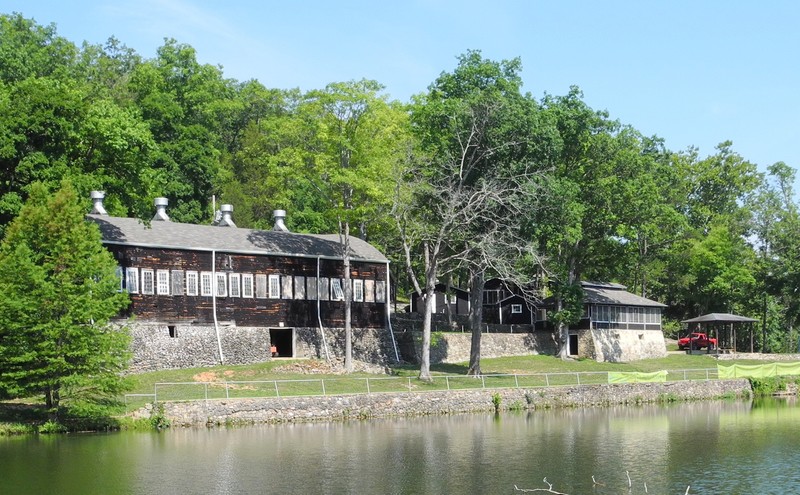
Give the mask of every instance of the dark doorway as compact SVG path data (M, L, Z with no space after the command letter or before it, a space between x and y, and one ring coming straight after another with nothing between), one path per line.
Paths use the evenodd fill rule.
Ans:
M569 355L576 356L579 354L578 349L578 335L576 334L573 334L569 335Z
M270 341L272 357L294 357L293 340L293 329L285 329L279 328L277 329L270 329Z

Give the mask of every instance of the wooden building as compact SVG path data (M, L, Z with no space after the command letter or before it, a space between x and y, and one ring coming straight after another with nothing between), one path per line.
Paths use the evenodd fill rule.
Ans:
M291 233L284 229L282 211L277 211L275 229L270 231L237 228L230 215L232 208L224 204L217 225L197 225L171 222L166 214L166 199L156 199L157 213L148 226L138 219L108 216L102 206L102 195L93 193L95 208L87 218L98 225L102 235L102 241L118 260L121 288L130 294L131 303L123 317L133 317L137 325L149 324L167 328L170 337L176 338L179 326L215 327L248 327L269 329L269 336L262 339L279 355L297 357L295 329L320 330L344 327L344 278L342 250L338 235L319 235ZM370 244L358 238L350 238L351 252L352 328L388 330L388 259Z
M432 309L432 314L444 314L459 315L467 315L469 312L469 292L459 288L440 283L435 285L435 294L434 303ZM424 302L416 290L410 297L409 312L420 313L424 312Z
M584 314L577 324L570 326L569 339L569 353L576 356L592 358L596 360L617 362L666 356L666 350L661 323L662 310L667 305L628 292L626 286L615 283L585 281L581 283L584 299Z

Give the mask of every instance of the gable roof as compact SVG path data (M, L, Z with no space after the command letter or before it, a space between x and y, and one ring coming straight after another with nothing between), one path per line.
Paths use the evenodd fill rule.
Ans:
M666 305L631 293L626 290L626 286L614 283L594 282L581 282L584 293L584 303L596 304L634 306L653 307L667 307Z
M227 227L188 224L169 221L152 221L148 227L141 220L133 218L113 217L105 215L86 215L88 219L99 226L104 244L125 245L142 247L204 251L217 251L229 253L302 257L319 257L329 259L342 259L340 242L338 234L317 235ZM372 245L356 237L350 237L353 260L385 263L389 260Z

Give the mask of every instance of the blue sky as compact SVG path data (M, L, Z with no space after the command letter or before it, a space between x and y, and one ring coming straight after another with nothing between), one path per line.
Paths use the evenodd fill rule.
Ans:
M497 60L521 57L526 91L536 96L566 94L571 84L581 87L588 104L647 134L663 137L671 150L699 147L701 156L712 154L719 141L732 140L734 150L763 169L778 160L800 168L800 63L800 2L777 0L761 2L737 0L641 0L579 1L498 0L316 1L231 0L225 2L193 0L2 0L0 12L19 12L41 24L56 23L59 34L75 42L103 43L111 35L149 59L167 36L195 47L199 61L223 66L225 76L240 80L257 79L269 88L319 89L331 82L367 78L381 82L392 97L407 102L412 94L422 92L441 72L454 69L457 56L470 49L480 49L485 57Z

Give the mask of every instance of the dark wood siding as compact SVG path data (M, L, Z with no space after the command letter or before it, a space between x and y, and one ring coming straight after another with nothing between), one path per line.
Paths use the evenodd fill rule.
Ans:
M341 261L321 259L318 267L316 258L281 256L249 255L216 252L212 263L212 252L174 250L108 245L121 267L142 269L193 271L199 273L213 271L228 274L281 275L281 298L233 297L229 295L216 298L217 321L232 321L241 326L318 326L317 301L309 298L306 288L294 294L294 277L317 277L318 269L320 277L343 279L343 265ZM188 296L184 293L180 295L131 294L131 303L125 316L133 316L141 320L208 324L214 321L213 309L214 298L210 296ZM379 263L352 262L351 264L351 278L365 280L373 292L373 298L367 296L364 302L352 302L352 322L354 327L384 327L386 302L374 302L375 286L383 284L384 301L388 301L388 289L385 285L387 265ZM342 301L320 300L319 311L324 326L344 326L344 305ZM292 294L283 293L284 277L291 277Z

